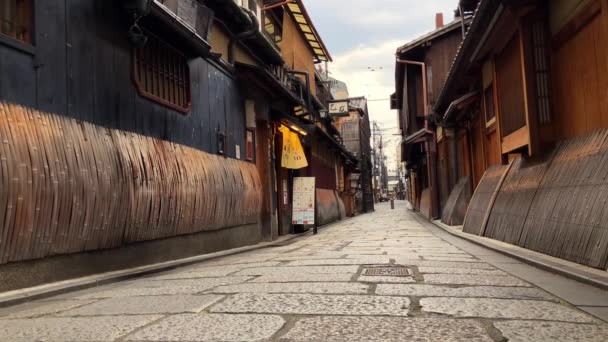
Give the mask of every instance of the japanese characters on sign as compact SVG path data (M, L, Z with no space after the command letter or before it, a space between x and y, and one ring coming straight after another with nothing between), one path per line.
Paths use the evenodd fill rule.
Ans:
M294 177L293 188L292 223L295 224L315 224L315 177Z
M346 100L340 100L342 101L337 101L329 102L329 114L333 116L348 116L349 114L348 101Z

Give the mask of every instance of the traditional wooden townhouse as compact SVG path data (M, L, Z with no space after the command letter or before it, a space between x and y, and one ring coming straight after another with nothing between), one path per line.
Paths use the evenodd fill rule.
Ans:
M396 92L392 95L391 108L398 110L398 120L402 135L401 160L406 166L406 175L409 179L408 198L414 208L428 218L435 218L441 215L442 210L445 206L450 192L462 177L468 176L470 170L465 167L457 167L458 163L458 152L466 146L466 134L456 127L444 127L431 111L436 102L449 71L452 61L462 40L464 30L470 21L459 15L453 21L444 25L443 14L437 13L436 18L436 29L398 48L396 52L395 79Z
M351 216L357 213L370 212L374 210L373 190L372 187L371 136L370 125L367 101L366 97L354 97L350 98L336 99L332 104L333 107L340 106L345 108L343 112L338 111L333 113L334 121L334 125L341 135L345 148L351 153L357 157L358 161L356 172L351 173L346 180L344 188L342 190L342 199L346 206L347 215Z
M282 234L308 228L312 225L302 223L292 217L294 210L294 194L293 189L295 177L315 177L315 200L316 224L321 225L338 220L346 216L344 204L339 194L344 185L344 178L351 173L357 164L357 158L344 148L340 134L333 126L327 108L329 103L333 98L330 91L330 85L323 74L318 72L316 66L331 61L331 57L312 21L302 1L265 1L263 10L264 16L264 30L274 37L275 45L283 58L292 82L298 86L295 92L302 101L289 108L274 112L274 140L271 145L276 159L274 168L277 186L276 203L278 231ZM302 162L289 165L282 161L286 149L291 152L300 151L296 158ZM297 137L297 146L286 145L287 135Z
M305 78L314 73L314 62L331 59L311 23L301 1L288 2L162 0L64 1L5 0L0 5L0 261L0 291L111 270L136 266L251 244L289 232L291 223L281 226L282 172L280 155L281 127L297 132L298 108L323 107L313 102L314 77Z
M470 168L474 194L468 207L463 231L499 240L547 254L604 270L608 267L607 171L608 149L608 0L507 1L483 0L478 1L460 1L462 5L475 12L471 25L462 43L433 109L444 125L462 127L467 130L469 153L459 160L462 168Z

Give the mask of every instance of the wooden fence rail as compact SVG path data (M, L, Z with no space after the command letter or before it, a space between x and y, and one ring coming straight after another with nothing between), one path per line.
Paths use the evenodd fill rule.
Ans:
M118 247L125 244L254 223L258 223L261 198L261 183L254 164L210 154L189 147L128 132L103 127L52 114L44 113L14 104L0 102L0 264L55 255Z

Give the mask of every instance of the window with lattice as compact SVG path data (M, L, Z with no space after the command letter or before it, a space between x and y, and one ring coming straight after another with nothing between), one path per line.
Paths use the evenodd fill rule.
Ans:
M32 44L33 15L32 14L32 0L0 0L0 34L22 42L28 44Z
M183 113L187 113L190 109L191 105L191 98L190 79L188 61L185 55L177 49L155 36L148 34L148 41L143 47L135 48L133 55L134 56L133 67L134 81L139 94L148 99Z

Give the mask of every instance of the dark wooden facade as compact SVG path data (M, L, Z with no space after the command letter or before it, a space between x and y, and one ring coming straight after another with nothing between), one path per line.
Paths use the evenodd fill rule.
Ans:
M604 138L608 123L604 118L608 108L606 92L608 88L608 0L530 2L526 5L494 0L481 0L479 4L477 14L455 60L435 110L443 114L459 96L474 89L479 95L480 100L463 109L460 117L454 117L454 121L471 127L470 138L474 184L477 188L467 214L464 231L489 237L604 270L608 267L608 243L606 221L593 203L604 203L607 195L601 177L603 161L606 157Z
M53 0L32 2L33 25L31 44L0 36L0 98L2 102L2 137L8 144L1 154L6 163L2 179L2 206L10 208L2 211L2 263L41 258L54 255L119 247L129 243L238 226L248 226L259 237L261 182L253 160L246 161L246 119L243 95L234 73L228 68L200 53L182 39L176 39L178 26L169 25L151 13L139 22L149 36L148 45L158 39L183 54L187 61L180 73L190 92L178 95L189 103L181 110L141 95L135 83L135 48L128 40L129 21L118 1L75 1ZM157 90L166 93L172 88L160 81L160 74L145 75ZM225 136L223 151L219 151L218 135Z
M396 83L396 105L399 112L399 123L404 139L402 150L402 161L407 163L411 200L414 208L430 218L438 217L451 191L461 177L469 171L455 170L455 161L459 158L453 153L461 153L462 137L458 132L447 136L447 130L437 129L437 121L428 116L428 111L436 102L462 39L462 19L458 19L399 48L397 52ZM423 78L426 74L426 104Z

